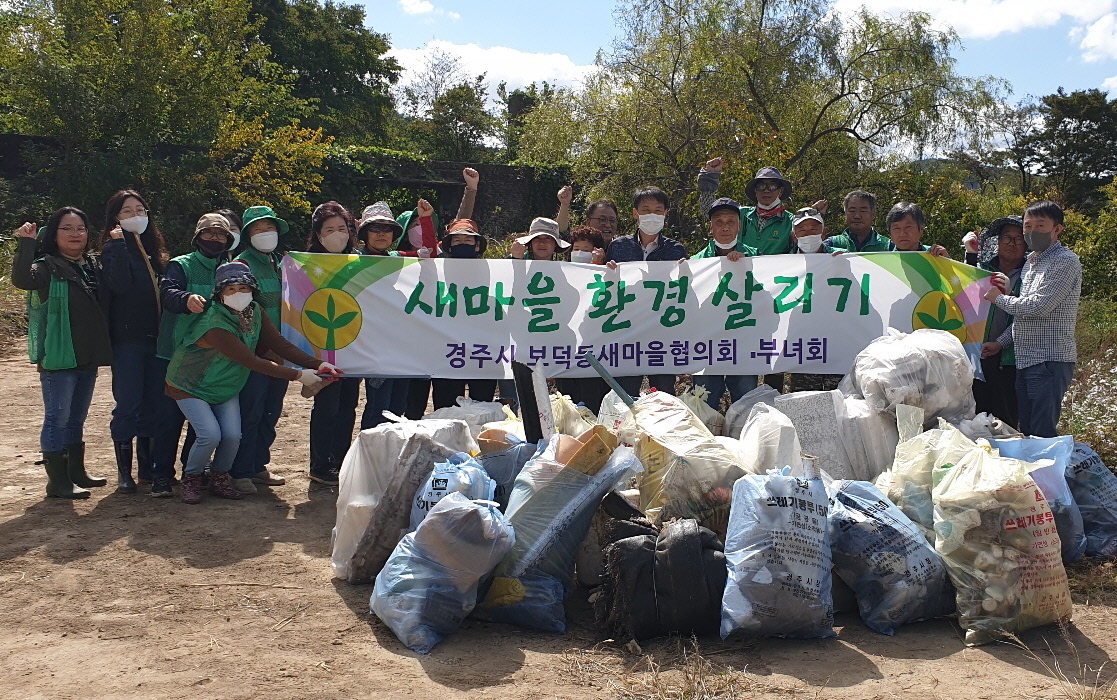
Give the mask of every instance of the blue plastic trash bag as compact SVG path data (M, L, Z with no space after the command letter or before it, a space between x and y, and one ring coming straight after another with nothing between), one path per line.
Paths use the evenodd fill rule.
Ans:
M476 612L486 619L549 632L565 633L564 599L571 586L577 553L588 531L592 518L605 494L643 468L630 447L621 447L615 450L605 465L593 476L553 461L560 435L556 434L519 474L511 494L507 516L516 532L516 544L496 569L493 580Z
M482 465L466 453L457 453L449 458L448 462L436 463L430 475L425 482L416 492L412 506L410 526L411 532L416 529L430 510L443 498L448 494L454 492L462 493L468 500L492 501L494 497L496 482L489 477Z
M515 442L512 446L504 450L480 455L481 464L489 475L496 483L496 489L494 499L501 508L502 512L507 510L509 497L516 478L527 463L537 452L539 445L520 441L515 435L508 435L509 440Z
M1117 478L1102 461L1099 455L1087 444L1076 441L1066 472L1066 478L1082 515L1087 543L1085 553L1089 557L1117 557Z
M488 575L513 546L515 539L512 527L492 502L473 501L453 491L437 503L415 531L404 536L377 577L370 601L371 611L390 627L400 641L413 650L425 654L456 629L476 605L478 584L481 578Z
M1028 462L1050 459L1054 464L1033 470L1030 475L1047 500L1054 517L1057 531L1062 543L1061 557L1064 563L1071 563L1081 558L1086 550L1087 543L1082 513L1074 498L1067 477L1067 469L1074 446L1073 436L1061 436L1052 438L1029 437L1010 439L989 439L990 444L1004 456Z
M745 475L734 483L725 549L728 577L722 603L720 636L724 639L737 630L750 635L797 638L835 638L831 581L831 555L827 517L829 508L827 494L821 479L798 478L773 471L765 475Z
M854 592L862 620L871 630L892 636L898 626L950 614L956 610L954 592L944 563L917 525L869 482L843 480L830 483L830 542L835 570L839 576Z

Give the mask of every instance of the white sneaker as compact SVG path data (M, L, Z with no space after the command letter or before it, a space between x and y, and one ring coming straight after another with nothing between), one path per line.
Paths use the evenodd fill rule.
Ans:
M236 478L230 480L233 487L241 493L248 494L256 494L258 491L255 484L253 482L252 478Z

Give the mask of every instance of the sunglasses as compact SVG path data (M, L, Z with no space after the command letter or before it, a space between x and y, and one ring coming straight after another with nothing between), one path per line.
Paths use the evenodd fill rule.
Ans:
M779 182L767 181L761 181L755 187L755 191L775 191L783 189L783 185Z

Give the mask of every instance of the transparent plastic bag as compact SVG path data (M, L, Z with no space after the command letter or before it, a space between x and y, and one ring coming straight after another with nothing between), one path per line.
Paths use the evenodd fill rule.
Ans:
M872 341L855 359L851 371L838 387L846 395L864 398L874 411L895 412L896 405L903 404L924 408L925 413L925 427L930 428L940 416L955 424L974 417L976 405L972 393L973 367L962 344L950 332L924 328L907 335L889 327L886 334Z
M435 463L444 461L459 452L476 452L477 446L465 421L432 419L383 424L360 432L347 453L341 468L336 520L332 533L332 551L331 560L334 576L355 583L370 582L380 570L402 535L409 529L411 505L416 491L430 473Z
M935 469L954 464L971 451L977 449L977 445L958 430L944 421L940 421L940 427L919 434L897 445L894 462L890 474L890 485L885 495L921 529L930 542L934 541L934 514L932 492Z
M861 618L868 627L879 633L893 635L896 627L949 614L955 610L954 591L941 558L919 528L874 486L868 482L841 480L828 484L831 508L829 516L831 550L836 573L854 592Z
M611 390L603 399L597 415L597 423L605 427L613 433L618 433L619 430L626 417L631 416L631 411L621 398L615 392Z
M550 395L550 401L556 431L567 435L576 436L583 434L594 426L595 422L585 418L569 396L555 393Z
M800 443L795 426L787 416L770 404L758 403L753 406L752 411L741 433L741 466L746 473L765 475L769 470L791 467L793 474L801 475L803 449Z
M725 417L717 410L709 406L707 400L709 393L704 386L692 386L690 390L684 392L679 397L682 402L695 413L711 433L715 436L725 435Z
M1044 495L1055 518L1055 522L1062 545L1062 559L1064 563L1071 563L1081 558L1086 550L1087 543L1082 514L1074 498L1066 475L1074 445L1072 435L1052 438L1031 437L1012 439L990 439L989 443L1003 456L1032 463L1042 460L1053 460L1053 465L1034 469L1029 473Z
M506 449L480 455L480 462L488 474L496 483L493 500L497 502L502 512L507 510L508 502L515 480L526 464L537 451L539 446L533 443L519 441Z
M1082 516L1087 543L1085 554L1091 557L1117 557L1117 477L1103 463L1099 455L1088 444L1076 442L1066 470L1066 478Z
M976 415L973 419L960 421L956 426L972 440L984 438L988 439L1020 436L1021 433L989 413L984 412Z
M478 610L487 619L550 632L565 633L564 598L572 583L577 554L601 499L622 480L626 480L642 468L630 447L620 447L615 450L604 467L592 476L554 461L561 435L556 434L518 475L510 498L507 515L516 533L517 543L495 570L493 580Z
M1038 626L1070 619L1071 603L1067 579L1061 559L1061 544L1050 507L1029 473L1035 465L995 454L991 447L985 446L969 451L959 462L941 469L941 478L933 489L936 548L944 560L956 591L957 609L967 645L983 644Z
M384 567L377 576L370 602L371 611L387 624L401 641L412 650L425 654L448 635L454 632L476 605L478 585L482 577L487 576L513 546L515 539L512 527L492 502L472 501L459 492L452 492L434 506L415 532L407 534L396 546Z
M730 520L724 552L729 574L722 602L721 635L724 639L737 630L749 635L797 638L835 638L828 520L828 499L822 480L798 478L774 472L764 475L745 475L734 484Z
M435 464L430 476L415 494L411 514L410 529L414 531L434 506L449 493L456 492L460 493L470 500L493 501L497 482L490 478L481 464L465 453L457 453L445 462Z
M851 478L863 481L873 481L883 472L891 467L899 439L895 416L889 413L874 411L864 399L847 397L843 399L844 407L844 418L840 419L840 433L845 445L852 474Z
M483 402L474 400L467 397L457 397L455 406L444 407L433 411L429 414L425 415L423 419L457 419L465 421L468 425L472 436L476 438L488 423L508 420L504 405L498 402Z
M756 388L750 391L729 406L725 415L726 424L725 435L731 437L739 439L755 405L762 403L772 405L776 396L780 396L780 392L766 384L761 384Z

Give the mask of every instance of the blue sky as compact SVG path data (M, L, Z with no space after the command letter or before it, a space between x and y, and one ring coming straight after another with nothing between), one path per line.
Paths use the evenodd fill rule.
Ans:
M561 2L490 0L378 0L366 2L368 26L390 37L394 54L406 68L422 66L423 57L433 48L458 55L468 75L487 71L493 90L501 79L516 87L542 80L570 85L587 72L599 48L608 48L616 32L612 14L615 3L605 0L568 0ZM964 75L993 75L1009 80L1014 90L1013 102L1027 95L1047 95L1061 86L1068 90L1102 87L1117 96L1117 0L1080 0L1073 2L1034 0L836 0L839 12L864 4L877 13L897 13L911 8L926 11L937 21L953 27L962 39L962 48L956 54L958 72Z

